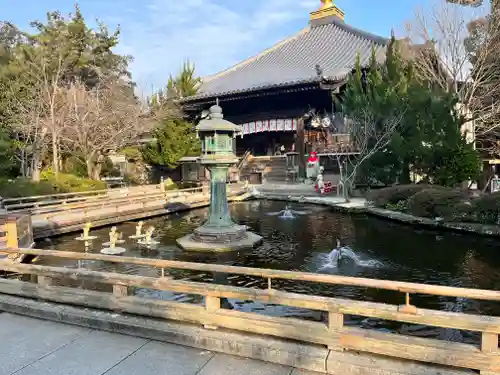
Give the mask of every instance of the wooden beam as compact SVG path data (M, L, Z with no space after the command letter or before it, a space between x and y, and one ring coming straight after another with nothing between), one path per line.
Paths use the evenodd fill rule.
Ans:
M484 353L474 346L471 345L439 340L405 336L401 335L357 328L348 327L344 329L341 334L340 341L343 346L351 350L356 350L376 354L424 362L428 362L438 364L456 367L494 372L500 372L500 356L496 353Z
M182 303L133 297L118 297L106 293L62 287L45 286L14 280L0 280L0 292L7 294L18 295L33 298L39 298L55 302L112 310L118 310L128 313L195 323L203 325L216 325L222 328L273 336L331 346L338 340L347 349L405 359L479 370L489 372L498 372L500 368L500 357L497 353L484 353L472 345L463 344L431 339L413 337L348 327L332 332L325 324L289 318L263 316L259 314L220 309L213 312L208 311L204 307Z
M96 283L115 284L199 295L220 298L230 298L263 302L321 311L353 315L447 328L500 334L500 317L493 317L423 309L419 309L417 314L406 314L398 311L398 306L379 303L356 301L345 299L307 295L264 289L256 289L205 283L172 280L167 278L159 278L91 271L80 269L69 269L56 267L22 264L14 264L4 261L0 261L0 269L23 274L31 274L59 278L63 277L74 280L84 280Z
M306 321L292 318L271 317L258 314L219 309L215 312L209 312L202 306L176 302L141 298L132 296L124 297L117 297L107 293L79 289L76 294L74 288L47 286L40 286L36 284L14 280L0 280L0 293L80 306L89 307L159 318L198 324L215 326L247 332L327 345L335 338L335 334L330 333L324 323Z
M99 254L68 252L52 250L18 249L6 249L2 252L37 255L79 260L98 260L116 263L125 263L149 266L157 268L167 268L246 275L266 278L307 281L317 283L353 286L396 291L404 293L459 297L482 300L500 301L500 291L463 288L385 280L360 278L291 271L252 268L199 263L129 257L118 257ZM4 267L0 261L0 268Z
M305 162L305 127L304 118L300 117L297 124L297 144L296 151L298 152L299 174L299 178L305 178L306 173Z

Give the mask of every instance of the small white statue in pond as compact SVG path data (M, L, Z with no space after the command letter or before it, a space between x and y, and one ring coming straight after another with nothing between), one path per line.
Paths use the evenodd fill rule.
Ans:
M103 245L108 246L108 247L101 249L101 253L108 255L120 255L126 252L126 248L116 247L116 244L120 242L120 233L117 232L116 227L113 227L109 233L109 237L110 241Z
M146 233L143 239L139 240L138 243L142 245L151 246L159 244L159 241L152 239L153 234L155 230L155 227L151 226L150 226L146 232Z
M126 242L122 239L122 233L119 233L116 226L113 226L110 231L109 234L109 242L103 244L104 246L108 246L113 247L117 244L122 244Z
M92 226L93 225L89 222L85 224L83 228L83 234L79 237L76 238L76 240L88 242L89 241L97 238L97 236L90 236L90 230Z
M129 238L134 239L141 239L145 237L145 234L142 234L143 222L144 221L140 221L137 223L135 235L129 237Z

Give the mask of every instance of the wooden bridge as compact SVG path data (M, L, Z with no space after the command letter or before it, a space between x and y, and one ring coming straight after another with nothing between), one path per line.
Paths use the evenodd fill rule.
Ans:
M151 259L109 256L96 254L27 249L2 249L3 252L72 260L81 265L81 261L100 261L118 265L124 263L147 267L149 276L141 276L76 268L67 268L35 264L17 264L4 260L0 261L0 270L10 277L0 279L0 309L7 312L52 320L121 333L266 361L301 369L331 374L461 374L479 372L483 374L500 374L500 358L498 338L500 331L500 318L496 317L425 309L412 305L413 295L428 295L494 301L500 301L500 291L471 289L308 273ZM482 337L478 345L391 333L344 325L345 314L404 323L477 332ZM287 291L304 282L384 290L400 293L402 305L398 305L303 294ZM226 309L220 302L225 298L288 306L322 312L326 319L317 321L286 317L278 317ZM176 270L197 271L230 275L244 275L263 280L264 289L188 281L175 279ZM194 304L145 298L134 293L139 288L201 296L202 304Z
M31 217L33 237L37 239L81 230L84 224L90 221L94 227L104 226L127 221L157 216L209 205L209 191L203 187L175 190L166 190L160 185L143 186L76 193L68 193L3 199L3 205L9 215L0 215L0 227L2 222L16 222L27 216ZM228 196L231 201L241 198L246 192L242 184L228 184ZM29 245L21 241L18 246L25 247Z

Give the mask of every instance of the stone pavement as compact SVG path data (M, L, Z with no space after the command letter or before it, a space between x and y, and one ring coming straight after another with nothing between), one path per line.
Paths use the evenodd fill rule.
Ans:
M243 358L134 337L93 330L86 328L4 313L0 313L0 375L154 375L311 375L317 374L294 369L289 367Z
M335 194L336 193L322 195L315 192L313 186L310 184L295 184L290 184L286 185L274 184L252 185L251 188L256 190L262 198L279 199L293 202L294 201L305 203L321 204L334 207L335 206L347 209L362 210L365 208L366 202L366 198L351 198L350 202L345 202L344 198Z

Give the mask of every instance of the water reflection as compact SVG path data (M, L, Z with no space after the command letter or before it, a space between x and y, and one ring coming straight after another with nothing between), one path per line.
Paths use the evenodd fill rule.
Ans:
M258 248L246 251L219 254L193 253L183 251L176 246L175 240L193 231L204 220L207 210L198 210L185 214L148 220L146 224L156 227L159 244L153 252L127 239L125 256L130 256L277 269L283 269L314 272L325 272L324 263L336 246L337 238L359 261L336 269L333 273L352 276L487 289L500 289L500 260L494 240L443 232L425 231L369 217L340 214L318 206L294 205L293 210L308 212L308 215L297 215L294 220L284 220L266 213L284 211L286 204L280 202L254 201L230 205L232 218L264 237L264 243ZM401 293L352 287L276 280L273 287L295 292L398 304L404 302ZM451 311L500 315L499 303L442 297L416 295L411 300L419 307ZM355 317L346 317L346 323L417 335L456 339L476 340L477 336L468 333L393 323ZM176 279L248 287L267 288L267 281L256 277L168 269L168 274ZM229 300L224 302L225 306L244 311L253 311L273 315L298 316L320 320L319 314L310 311L245 301ZM73 240L74 235L54 239L52 243L41 243L40 247L72 251L98 252L108 237L108 229L91 231L98 237L85 251L83 243ZM144 266L81 260L79 265L89 269L157 277L161 271ZM201 297L177 293L159 292L138 288L135 293L144 297L198 303L204 302ZM121 224L118 229L127 238L135 233L136 223ZM40 262L75 267L77 263L62 259L46 258ZM375 267L362 266L361 262L377 262Z

